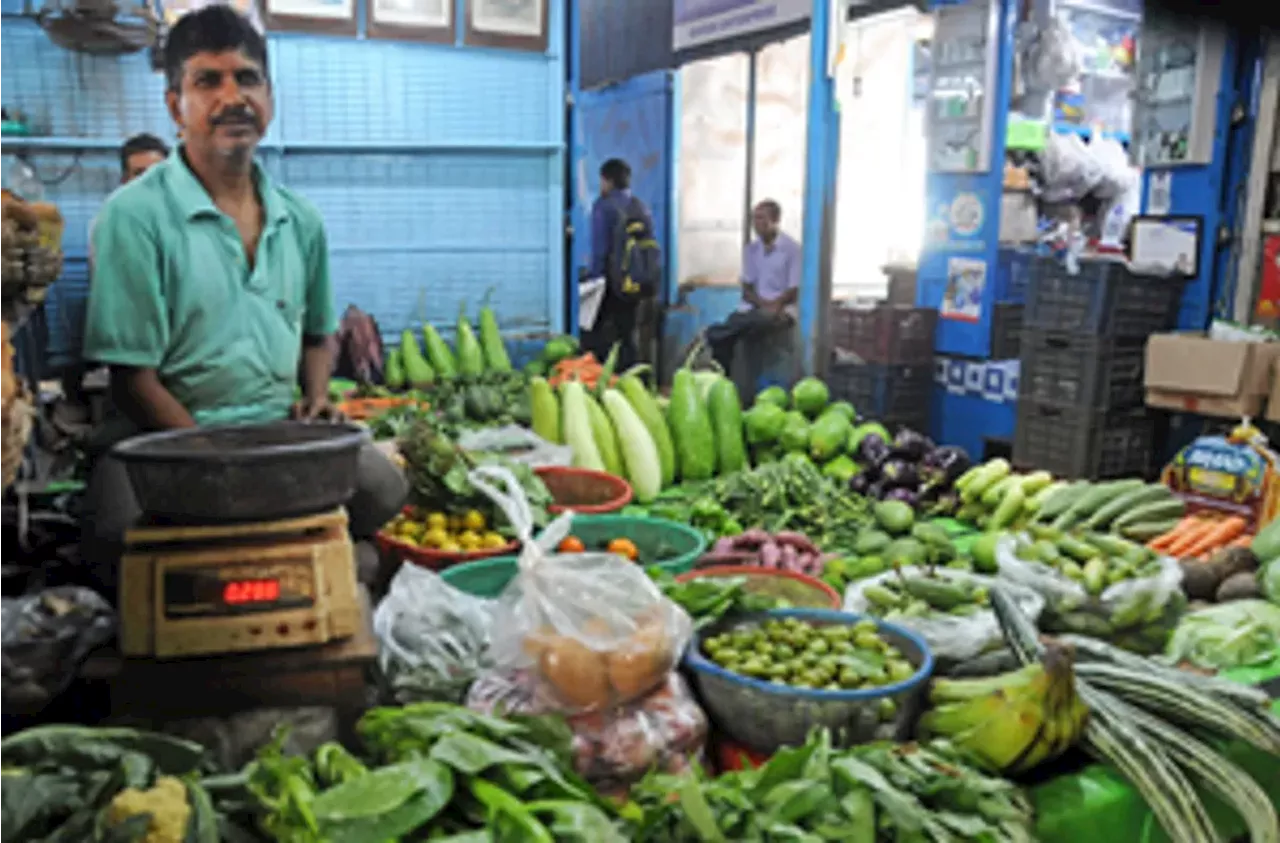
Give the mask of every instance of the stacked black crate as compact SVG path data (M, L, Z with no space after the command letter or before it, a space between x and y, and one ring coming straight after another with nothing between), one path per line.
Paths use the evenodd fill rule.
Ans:
M1013 452L1014 464L1044 469L1062 477L1096 479L1146 475L1154 449L1155 419L1144 407L1143 371L1147 336L1175 327L1183 286L1180 281L1133 274L1122 261L1081 260L1078 273L1072 274L1057 260L1038 258L1034 263L1023 317L1018 413Z
M935 309L881 303L871 307L836 306L831 321L833 353L828 379L832 400L846 400L853 404L861 418L880 421L890 427L905 427L919 431L928 431L932 404L934 341L938 313Z

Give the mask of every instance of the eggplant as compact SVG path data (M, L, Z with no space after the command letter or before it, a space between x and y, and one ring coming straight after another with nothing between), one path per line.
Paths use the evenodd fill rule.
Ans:
M883 482L877 480L869 485L865 494L872 499L879 500L883 499L885 494L885 488L882 483Z
M877 468L891 456L891 447L879 434L869 433L859 443L855 457L856 461L866 467Z
M900 459L890 459L881 465L881 481L885 488L896 488L903 487L914 488L920 485L919 472L913 463Z
M932 449L925 457L922 463L939 471L943 482L951 484L971 467L972 463L966 451L962 448L954 446L943 446Z
M894 457L909 460L915 462L924 458L926 454L935 449L934 443L926 436L908 428L903 428L895 436L890 446Z
M853 476L850 480L848 486L851 491L857 494L866 495L872 483L872 477L866 470Z
M883 500L894 500L906 503L914 508L918 504L917 494L913 489L905 487L892 488L884 495Z

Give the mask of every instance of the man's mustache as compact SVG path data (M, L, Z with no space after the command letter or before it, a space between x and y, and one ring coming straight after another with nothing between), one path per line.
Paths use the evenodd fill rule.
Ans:
M251 110L244 108L234 108L226 110L212 118L211 122L214 127L237 125L249 125L256 128L257 124L256 116Z

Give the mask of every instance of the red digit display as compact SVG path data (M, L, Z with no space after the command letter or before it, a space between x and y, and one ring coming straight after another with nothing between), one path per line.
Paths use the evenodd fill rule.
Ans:
M278 579L230 580L224 585L222 595L223 602L228 605L238 605L270 602L280 599L280 583Z

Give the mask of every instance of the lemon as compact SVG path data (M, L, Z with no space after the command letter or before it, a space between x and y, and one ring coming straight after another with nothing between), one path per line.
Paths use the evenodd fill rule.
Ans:
M448 519L445 514L438 512L431 512L426 516L425 523L429 528L445 530L448 525Z
M481 547L488 549L496 549L504 547L509 542L500 534L492 531L484 534L481 538Z
M478 534L470 530L465 530L457 536L457 543L463 550L473 550L480 547L480 538Z
M422 537L421 543L429 547L439 548L450 541L450 537L445 530L439 527L433 527L425 531Z
M463 526L467 529L473 531L483 531L486 526L486 519L481 513L474 509L467 511L463 517Z
M453 553L457 553L461 551L461 548L454 542L451 540L440 545L438 549L442 552Z

